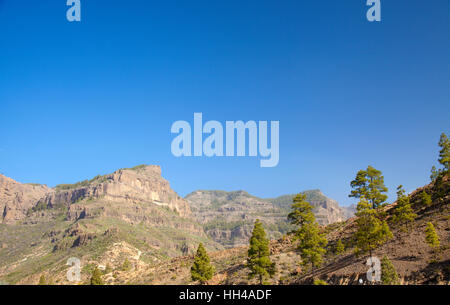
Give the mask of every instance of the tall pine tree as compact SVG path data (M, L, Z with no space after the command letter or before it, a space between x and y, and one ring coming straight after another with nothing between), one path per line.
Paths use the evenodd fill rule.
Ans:
M400 283L398 275L392 263L386 255L382 258L381 265L381 282L385 285L397 285Z
M199 281L202 285L212 278L215 272L215 268L210 264L210 259L202 243L200 243L197 250L196 254L194 258L194 262L191 268L191 277L193 281Z
M311 266L313 272L315 267L319 267L323 261L323 256L326 252L327 239L325 238L325 234L321 233L319 226L312 211L313 207L306 200L306 195L302 194L297 194L293 200L292 211L288 216L288 218L292 224L298 225L299 227L295 233L295 240L298 241L298 250L302 259L302 264L305 266Z
M436 232L434 225L430 222L428 222L425 231L426 237L426 241L431 248L437 252L439 250L440 246L440 242L439 237Z
M443 165L443 171L447 174L450 170L450 141L444 132L443 134L442 132L438 145L439 145L441 149L439 154L439 158L438 160L441 165Z
M364 254L369 252L372 257L372 251L392 237L392 234L386 221L380 220L376 209L372 208L372 206L363 196L357 206L357 211L355 215L357 216L356 222L357 226L357 230L354 235L354 239L356 240L356 252L359 254Z
M405 224L407 228L409 224L413 222L413 221L417 216L413 211L411 207L409 195L408 197L406 194L401 184L397 189L397 205L395 206L393 218L393 222L396 223L401 224Z
M361 198L363 197L371 204L372 208L376 208L382 206L385 202L388 196L385 194L388 190L384 183L384 177L382 176L382 172L370 166L365 170L358 171L355 179L351 182L351 186L353 189L348 197Z
M266 236L266 234L261 222L257 219L255 222L253 231L249 243L248 255L246 267L250 269L249 277L250 279L258 276L260 285L262 285L265 278L272 277L275 273L275 264L270 259L269 241Z

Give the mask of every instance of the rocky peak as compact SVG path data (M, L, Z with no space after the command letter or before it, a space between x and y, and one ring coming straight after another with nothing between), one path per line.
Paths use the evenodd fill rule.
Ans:
M35 184L23 184L0 174L0 221L4 223L11 223L21 219L25 218L27 211L36 204L36 202L46 194L52 190L45 185Z
M161 170L160 166L152 165L142 165L132 168L120 169L111 174L101 176L97 176L92 179L72 184L59 185L55 187L55 192L49 194L40 201L50 207L61 205L69 205L86 199L91 200L101 199L105 201L135 203L152 203L159 206L165 206L177 212L182 216L186 216L190 214L189 206L186 201L170 188L170 183L161 176Z

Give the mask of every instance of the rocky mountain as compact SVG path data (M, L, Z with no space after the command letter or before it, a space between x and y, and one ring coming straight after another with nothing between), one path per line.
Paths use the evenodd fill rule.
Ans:
M95 177L89 181L85 181L72 185L68 184L56 186L55 190L44 197L38 204L53 207L60 205L68 206L69 210L72 204L88 199L92 201L99 200L110 202L136 204L151 203L160 206L164 206L176 212L181 216L185 217L190 214L188 203L171 189L168 181L161 177L161 167L152 165L150 166L140 166L130 169L121 169L111 174Z
M8 178L1 178L1 203L4 211L3 222L0 226L0 279L9 283L14 283L31 278L45 268L58 270L66 268L66 262L69 257L78 257L85 265L109 251L118 243L140 252L138 260L153 264L184 254L192 253L201 241L209 250L220 250L222 246L208 238L202 226L190 218L191 213L187 202L171 189L169 183L161 175L160 166L139 166L131 169L121 169L109 174L73 184L59 185L52 189L42 186L21 184ZM116 259L123 263L123 256Z
M270 236L279 238L270 242L271 260L277 264L277 271L271 282L275 284L311 284L312 272L299 268L301 259L295 248L296 244L289 232L290 228L285 219L294 195L288 195L270 199L260 199L245 192L197 191L182 199L170 187L167 181L162 178L160 167L141 166L130 169L122 169L111 174L70 185L60 185L52 189L38 185L23 185L1 175L1 203L4 215L0 224L0 283L21 284L36 284L43 275L51 284L75 284L66 278L68 258L79 258L81 263L81 284L87 284L95 267L102 270L102 278L108 284L192 284L189 271L193 261L193 252L200 242L204 243L217 271L210 284L256 284L255 280L248 280L246 264L247 245L226 249L222 246L242 243L247 238L255 217L262 219ZM449 210L450 182L447 176L437 184L432 183L410 194L413 210L418 215L408 230L390 221L396 202L385 208L386 216L394 237L373 252L378 257L389 256L403 284L450 284ZM352 207L344 210L317 190L304 192L314 207L328 240L328 245L323 266L314 271L314 276L332 284L359 284L367 272L366 257L354 255L355 218L341 221L352 213ZM432 222L441 241L440 252L433 252L426 243L424 230L428 222ZM420 195L423 190L432 196L432 204L424 205ZM343 241L346 250L341 254L334 254L337 240Z
M398 274L401 285L450 285L450 216L450 182L448 177L440 187L433 183L417 190L410 195L413 209L417 216L407 232L403 226L397 225L391 221L396 203L387 206L385 210L390 228L393 234L393 238L375 250L373 254L381 260L384 256L388 256ZM355 219L351 218L344 222L334 223L323 228L329 242L323 265L314 271L314 277L334 285L370 285L366 275L369 267L365 264L369 255L359 256L354 254L355 246L352 236L355 231ZM123 284L127 283L144 284L155 284L184 285L193 283L190 277L190 267L193 262L193 255L177 257L165 262L149 266L142 265L128 272L115 271L104 276L105 281L109 284ZM296 244L291 235L287 234L278 240L272 240L270 244L271 261L276 263L277 270L273 278L268 281L272 284L287 285L312 284L312 272L308 270L303 270L300 264L301 258L295 248ZM208 283L218 285L252 285L257 284L257 279L248 280L248 270L245 266L248 246L242 246L208 253L216 270L216 274ZM437 253L430 248L425 239L425 230L427 222L432 222L441 241L441 250ZM423 190L433 197L432 205L424 205L420 195ZM344 253L336 254L334 250L338 239L343 241L345 245Z
M22 184L0 174L0 222L7 223L13 223L26 217L27 211L35 205L37 201L47 193L51 191L47 186L35 184Z
M244 191L224 192L226 191L210 191L200 190L188 194L185 198L189 203L194 219L203 225L209 237L223 245L230 247L247 244L250 237L253 226L256 219L260 219L264 223L268 235L273 239L279 238L284 234L293 229L287 220L287 216L290 211L294 195L286 195L275 198L267 199L259 198ZM351 212L345 213L346 210L339 206L337 202L327 197L319 190L304 191L308 201L314 206L317 219L320 224L324 225L345 220L351 216Z

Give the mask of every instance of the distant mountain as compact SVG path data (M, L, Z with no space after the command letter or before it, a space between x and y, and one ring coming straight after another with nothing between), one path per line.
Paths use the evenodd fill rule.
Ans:
M290 211L294 195L286 195L275 198L265 199L256 197L244 191L236 191L232 192L199 190L188 194L185 198L189 203L192 213L193 218L204 226L206 233L215 241L228 247L247 244L253 227L254 221L259 218L263 223L270 238L275 239L279 238L293 228L287 220L287 216ZM319 190L304 191L308 201L315 207L314 211L316 215L318 222L323 225L346 220L352 214L338 205L336 201L327 197Z

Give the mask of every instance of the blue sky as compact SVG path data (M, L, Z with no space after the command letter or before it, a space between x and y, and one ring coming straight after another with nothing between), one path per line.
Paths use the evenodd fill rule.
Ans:
M269 197L318 188L342 204L352 203L349 184L358 170L371 165L383 171L392 202L395 187L402 183L408 191L428 183L430 167L436 163L440 132L450 133L450 2L446 0L421 1L411 0L382 1L382 23L368 23L365 0L337 1L317 0L267 1L232 0L222 1L137 1L82 0L82 23L69 23L66 19L66 1L30 1L0 0L0 172L21 182L36 182L50 185L71 183L139 164L158 164L174 189L182 195L198 189L246 190L258 196ZM259 168L259 158L175 158L170 151L172 123L177 120L193 121L193 112L202 112L205 120L280 120L280 162L276 168Z

